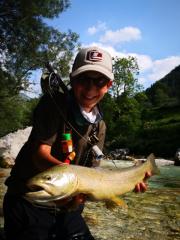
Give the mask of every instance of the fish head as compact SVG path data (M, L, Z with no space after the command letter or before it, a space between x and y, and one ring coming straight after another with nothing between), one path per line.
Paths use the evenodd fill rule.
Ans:
M71 196L76 189L77 181L77 176L73 173L69 167L70 166L65 164L63 165L58 165L51 168L43 172L38 174L30 179L27 183L27 186L30 191L25 194L25 198L32 201L37 202L43 201L42 202L57 200L65 198Z

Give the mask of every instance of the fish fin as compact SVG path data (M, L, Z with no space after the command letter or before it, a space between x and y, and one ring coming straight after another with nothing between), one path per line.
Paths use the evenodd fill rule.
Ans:
M147 158L147 161L150 161L152 166L152 173L153 175L157 175L160 174L160 171L157 166L155 160L155 156L152 152Z
M108 209L113 209L118 206L123 207L121 208L127 209L128 207L126 203L123 201L125 200L123 200L118 197L115 197L111 198L112 199L106 201L105 204Z

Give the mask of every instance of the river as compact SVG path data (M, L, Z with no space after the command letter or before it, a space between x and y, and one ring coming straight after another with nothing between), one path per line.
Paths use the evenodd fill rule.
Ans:
M172 165L170 166L166 166L160 167L161 175L150 177L148 190L144 193L133 193L133 192L123 195L122 198L128 205L128 209L124 209L117 207L112 210L110 210L104 207L103 203L95 203L87 202L84 212L84 216L96 240L151 240L180 240L180 167L176 167ZM0 204L2 204L2 200L5 189L3 184L5 176L0 178ZM5 173L5 175L9 174L9 170L5 169L0 171ZM3 217L1 217L0 222L1 229L3 226Z
M126 210L119 208L115 208L114 211L106 209L102 203L87 203L85 208L84 215L96 240L152 240L180 240L180 167L176 167L172 165L170 166L166 166L160 167L161 175L150 177L148 190L144 193L132 193L125 194L122 198L128 205L128 209Z

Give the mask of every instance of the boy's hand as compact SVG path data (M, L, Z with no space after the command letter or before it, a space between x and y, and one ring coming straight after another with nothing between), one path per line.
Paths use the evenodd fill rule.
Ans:
M147 172L146 171L145 176L142 182L141 182L137 184L136 185L134 191L137 193L141 192L145 192L146 191L148 186L147 185L146 181L151 175L152 177L152 173L151 172Z
M78 194L78 195L74 197L74 201L75 201L77 205L85 203L86 199L86 195L82 193Z

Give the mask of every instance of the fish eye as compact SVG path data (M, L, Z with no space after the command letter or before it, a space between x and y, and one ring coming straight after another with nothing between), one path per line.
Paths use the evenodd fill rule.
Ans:
M44 178L44 180L51 180L51 176L49 175L45 175Z

